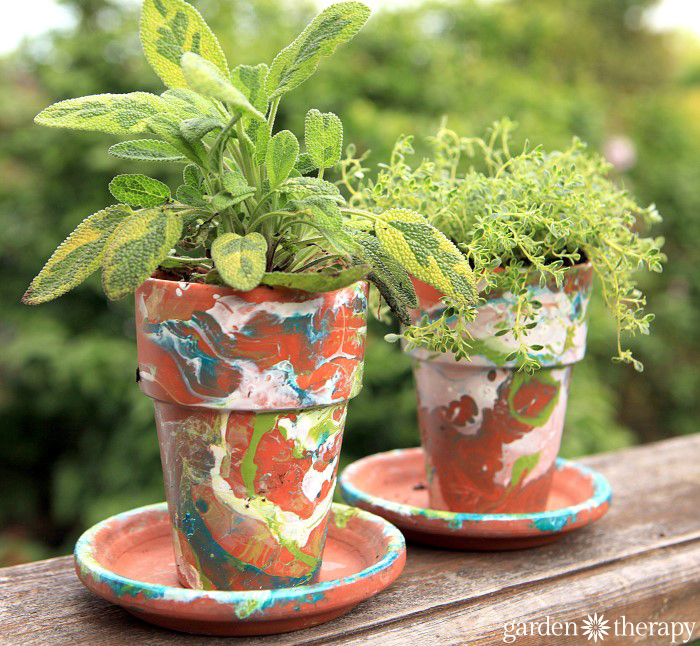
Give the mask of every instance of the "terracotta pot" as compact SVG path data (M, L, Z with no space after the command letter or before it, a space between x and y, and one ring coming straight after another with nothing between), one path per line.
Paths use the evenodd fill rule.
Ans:
M328 294L262 287L243 293L225 287L150 279L135 292L140 386L154 401L167 501L172 525L178 574L181 584L195 589L240 590L284 588L314 582L319 571L334 487L347 403L361 388L366 328L367 285L363 282Z
M543 349L534 353L543 366L533 374L518 371L514 363L505 359L518 346L511 334L495 337L500 322L514 320L516 300L510 292L486 295L487 303L479 306L476 320L467 327L474 338L472 360L456 362L451 354L436 355L423 350L413 350L421 439L424 450L431 508L457 512L490 513L540 512L545 509L561 439L573 364L585 356L586 313L591 291L592 269L589 263L568 270L561 289L552 283L543 287L536 283L528 285L531 296L542 303L536 325L527 338L529 345L541 345ZM421 313L434 317L445 308L436 289L416 281Z

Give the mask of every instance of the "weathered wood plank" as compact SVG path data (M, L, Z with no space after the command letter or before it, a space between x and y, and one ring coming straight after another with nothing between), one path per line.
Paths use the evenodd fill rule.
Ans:
M532 550L495 554L460 553L410 546L406 569L398 581L383 594L358 606L352 613L328 624L293 634L246 640L245 644L412 643L502 643L504 621L539 621L547 614L576 622L591 612L602 612L613 619L622 614L637 621L700 620L700 436L691 436L589 458L582 461L602 471L610 479L614 494L612 509L603 520L554 544ZM12 646L28 644L154 644L232 644L231 639L197 638L152 627L88 593L74 575L70 557L56 559L0 570L0 643ZM540 642L519 637L517 644L532 644ZM646 636L637 643L655 643Z

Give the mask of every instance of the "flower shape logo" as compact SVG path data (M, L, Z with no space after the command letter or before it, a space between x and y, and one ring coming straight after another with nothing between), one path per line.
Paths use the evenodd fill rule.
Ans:
M608 621L604 619L604 615L600 614L600 618L596 612L593 616L588 615L587 619L583 620L583 627L582 634L588 636L588 641L592 640L597 643L598 639L603 640L605 636L607 636L609 630Z

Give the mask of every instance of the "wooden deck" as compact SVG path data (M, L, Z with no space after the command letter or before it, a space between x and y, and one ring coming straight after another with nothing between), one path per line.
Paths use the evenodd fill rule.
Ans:
M613 489L613 507L604 519L549 546L524 551L486 554L433 550L409 544L407 567L397 582L382 594L362 604L345 617L298 633L257 638L210 638L191 636L156 628L95 597L82 587L72 569L72 557L63 557L0 570L0 644L14 646L81 644L95 645L264 644L366 644L391 645L503 644L505 622L577 622L578 636L518 636L514 644L593 644L581 632L581 623L589 614L602 613L614 632L614 622L625 616L627 636L608 634L601 644L671 644L671 636L659 636L660 622L696 622L693 635L700 638L700 434L582 459L608 477ZM646 635L630 636L631 624L646 623ZM648 634L650 622L656 622L653 637ZM687 631L676 643L688 638Z

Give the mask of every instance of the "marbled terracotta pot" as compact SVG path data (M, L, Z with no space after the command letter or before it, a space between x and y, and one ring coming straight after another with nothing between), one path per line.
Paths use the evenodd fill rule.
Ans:
M518 347L511 334L495 337L500 322L514 320L516 301L511 293L490 294L468 329L474 338L472 360L456 362L451 354L436 355L423 350L413 350L421 439L424 450L431 508L457 512L490 513L539 512L545 510L561 439L573 364L585 356L586 313L591 291L592 268L588 263L567 270L563 285L559 288L553 283L542 287L536 282L528 286L532 296L544 305L538 311L537 325L528 336L528 344L543 346L535 354L543 367L531 375L520 371L505 358ZM444 308L438 292L428 285L416 282L421 314L436 316Z
M195 589L250 590L289 587L316 581L324 545L348 400L357 395L361 387L366 329L367 284L363 282L331 293L309 293L295 290L261 287L242 293L226 287L150 279L135 292L140 386L154 400L167 500L172 525L178 575L182 584Z

